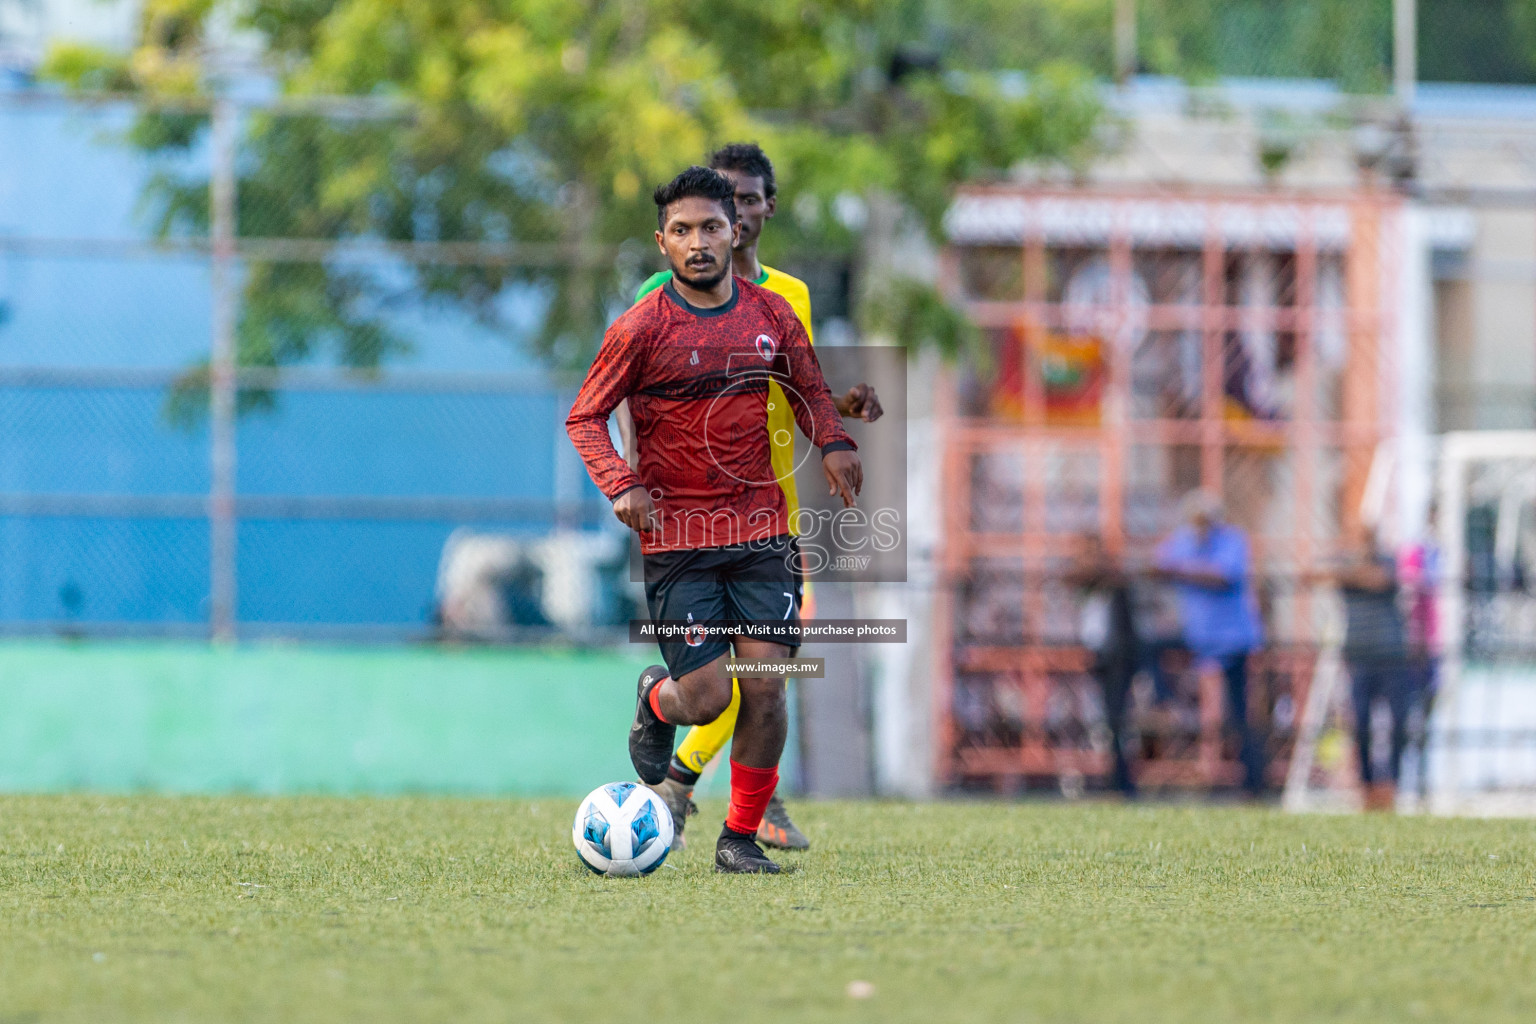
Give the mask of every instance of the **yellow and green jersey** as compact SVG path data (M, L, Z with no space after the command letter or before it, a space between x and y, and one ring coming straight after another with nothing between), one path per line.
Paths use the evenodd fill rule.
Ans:
M799 535L797 519L798 499L794 474L796 425L792 411L778 383L769 381L767 427L770 439L772 467L786 500L789 525L792 534ZM806 284L797 278L763 265L761 276L752 283L776 293L788 302L803 325L808 339L813 343L810 296ZM637 302L650 292L663 286L672 276L669 270L655 273L641 285L635 296Z

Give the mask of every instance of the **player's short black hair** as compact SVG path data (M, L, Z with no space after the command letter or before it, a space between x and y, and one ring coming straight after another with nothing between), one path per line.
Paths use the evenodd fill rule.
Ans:
M772 163L758 144L749 142L728 144L715 151L710 158L710 168L717 170L728 170L760 178L763 182L765 197L773 197L777 193Z
M734 187L730 180L715 170L701 166L695 165L686 169L669 182L656 188L652 195L657 207L658 229L665 228L666 211L670 205L685 198L696 197L714 200L721 204L730 223L736 223L737 213L734 202Z

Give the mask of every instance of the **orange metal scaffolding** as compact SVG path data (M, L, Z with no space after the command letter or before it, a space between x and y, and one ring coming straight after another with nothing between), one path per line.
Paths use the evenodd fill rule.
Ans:
M1076 642L1075 597L1061 581L1078 536L1094 532L1132 567L1147 565L1182 493L1199 485L1224 496L1230 519L1250 534L1268 644L1250 663L1250 716L1269 739L1270 778L1283 778L1290 721L1303 705L1318 642L1308 591L1295 580L1359 538L1358 511L1372 452L1391 427L1394 405L1396 246L1401 201L1392 193L1223 192L1202 194L998 185L963 189L950 213L943 285L991 341L990 353L941 383L943 523L937 620L938 778L945 784L1008 788L1036 779L1099 779L1110 767L1101 713L1095 713L1088 653ZM1135 725L1142 742L1141 784L1208 787L1235 784L1241 770L1224 748L1220 678L1186 668L1183 708L1141 705Z

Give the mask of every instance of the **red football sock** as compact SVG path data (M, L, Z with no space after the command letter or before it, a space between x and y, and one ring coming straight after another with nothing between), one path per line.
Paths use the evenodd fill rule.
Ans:
M743 765L733 759L730 761L731 771L731 795L728 812L725 823L726 827L739 833L755 834L768 804L774 793L778 782L778 768L756 768Z
M659 703L659 691L662 684L667 680L663 679L652 686L649 690L647 696L648 703L656 716L664 723L668 721L662 712Z

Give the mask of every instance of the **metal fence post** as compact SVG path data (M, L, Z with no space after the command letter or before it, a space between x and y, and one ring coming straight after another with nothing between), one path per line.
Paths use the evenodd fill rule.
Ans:
M579 529L580 518L576 511L582 496L582 477L585 471L575 449L563 427L564 418L573 406L576 395L574 389L563 385L556 392L557 407L561 418L561 425L554 433L554 525L557 530Z
M1115 76L1117 84L1123 87L1129 83L1136 73L1137 65L1137 19L1136 0L1115 0L1113 23L1113 41Z
M210 629L214 640L234 640L237 610L237 525L235 511L236 463L236 324L237 308L235 255L236 189L235 164L237 110L231 101L221 98L213 104L211 130L211 239L212 337L210 371L210 488L208 509L210 538Z
M1404 111L1411 109L1415 97L1417 73L1417 0L1393 0L1393 68L1395 97Z

